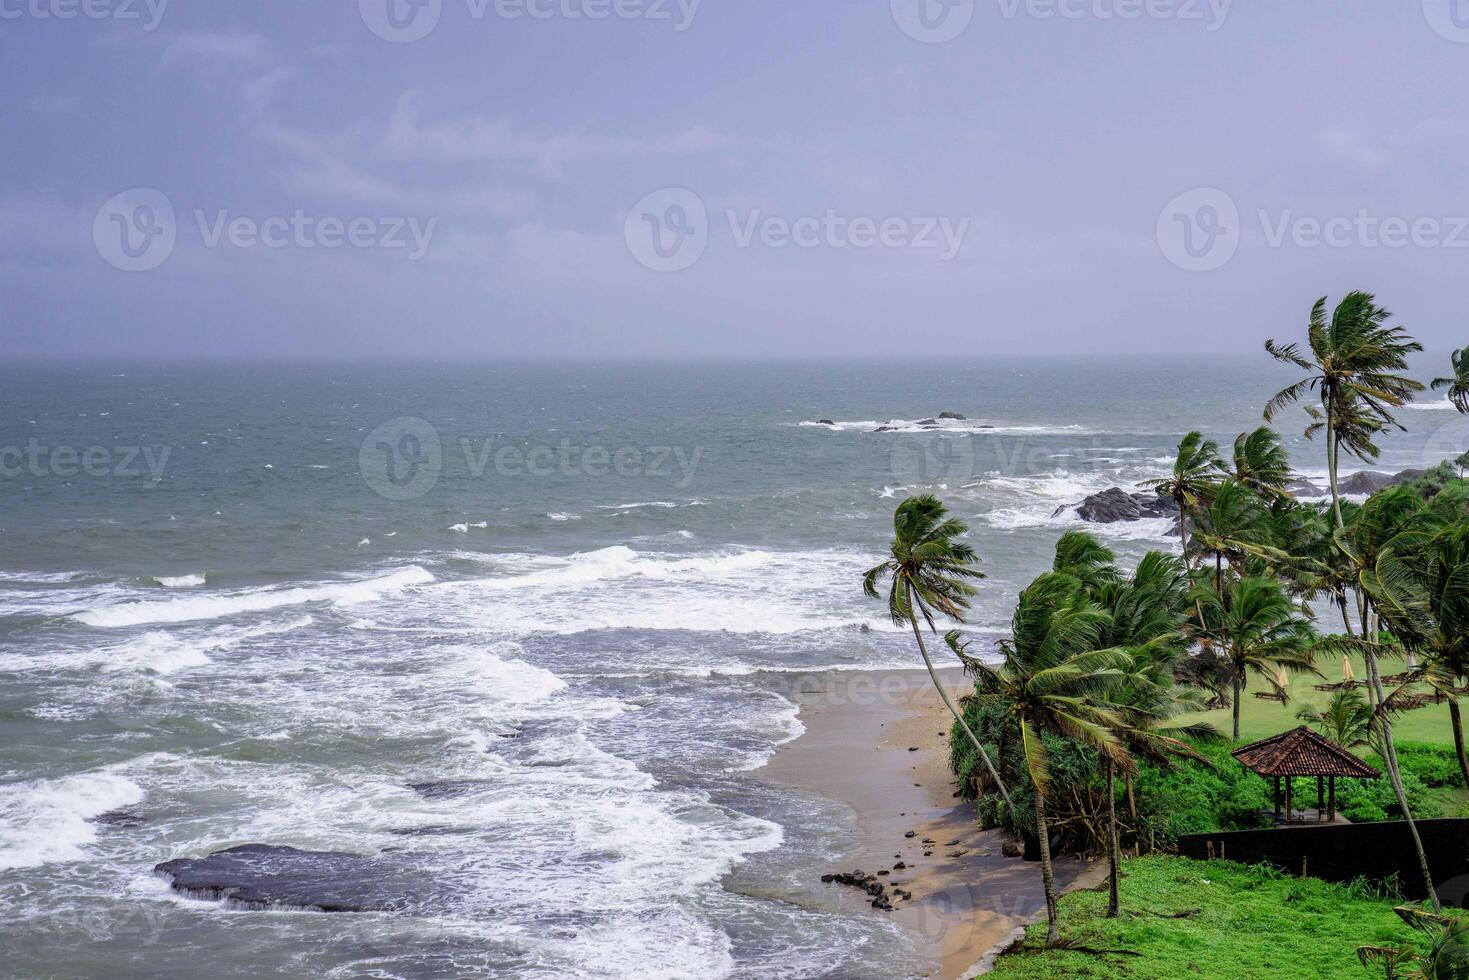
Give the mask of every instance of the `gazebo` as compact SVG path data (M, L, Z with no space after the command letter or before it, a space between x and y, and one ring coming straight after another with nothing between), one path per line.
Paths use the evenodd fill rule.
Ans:
M1363 762L1345 748L1303 726L1294 730L1245 746L1232 752L1233 756L1247 768L1263 777L1274 780L1275 816L1281 817L1283 804L1285 822L1291 822L1294 799L1293 782L1296 777L1315 777L1317 784L1317 817L1331 823L1336 818L1336 778L1377 779L1382 773Z

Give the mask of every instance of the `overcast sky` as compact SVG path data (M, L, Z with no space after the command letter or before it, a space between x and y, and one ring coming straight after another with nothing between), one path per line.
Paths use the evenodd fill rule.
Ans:
M0 356L428 357L742 355L981 355L988 352L1255 350L1264 337L1298 335L1314 298L1370 288L1432 349L1469 344L1469 3L1444 0L389 0L0 0L0 146Z

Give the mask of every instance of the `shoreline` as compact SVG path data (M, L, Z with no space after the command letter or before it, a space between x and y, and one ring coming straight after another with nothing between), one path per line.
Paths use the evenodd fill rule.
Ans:
M952 978L973 976L984 957L1008 945L1045 905L1038 864L1003 856L1004 831L978 829L973 805L955 799L956 783L949 772L947 734L952 720L925 670L838 671L803 677L787 695L797 703L804 733L781 747L756 776L819 796L852 809L859 839L851 841L854 864L823 869L822 873L889 872L877 880L912 893L912 900L895 900L892 912L871 909L871 898L860 889L836 883L827 884L833 909L890 917L912 936L922 961L914 964L913 976ZM1054 863L1058 891L1068 890L1095 862L1065 856ZM940 671L944 683L954 690L965 684L961 669Z

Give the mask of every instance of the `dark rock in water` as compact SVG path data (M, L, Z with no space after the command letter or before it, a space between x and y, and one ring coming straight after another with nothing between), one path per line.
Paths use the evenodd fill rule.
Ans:
M965 421L967 420L965 416L957 413L949 412L943 412L937 417L942 420Z
M478 832L475 828L451 826L447 825L426 825L428 826L397 828L390 829L386 832L395 836L406 837L454 836L467 836Z
M931 418L921 420L915 423L921 426L936 426L939 424L937 419Z
M492 784L486 780L458 780L456 781L441 781L412 784L408 787L427 799L433 800L458 798L475 794L483 791Z
M400 911L430 898L434 888L431 880L403 864L388 859L341 852L314 852L279 846L251 844L216 852L204 858L171 860L155 866L155 872L166 878L174 890L189 898L222 901L231 907L247 909L295 909L328 912Z
M1393 485L1394 479L1392 475L1368 471L1364 471L1339 480L1338 485L1338 491L1342 494L1351 495L1372 494Z
M873 431L878 433L893 432L898 431L898 428L893 426L882 426Z
M827 419L820 419L817 424L822 425L831 426L835 426L836 424L833 420Z
M1074 509L1082 519L1088 522L1105 524L1153 518L1176 517L1177 511L1172 499L1153 493L1130 493L1114 487L1088 497L1076 506L1059 508L1053 516L1058 516L1069 509Z
M1327 495L1328 491L1303 478L1296 478L1285 484L1285 490L1293 496L1302 497L1317 497Z
M135 811L127 809L118 809L103 813L90 819L90 822L103 826L127 829L139 827L146 823L145 818Z

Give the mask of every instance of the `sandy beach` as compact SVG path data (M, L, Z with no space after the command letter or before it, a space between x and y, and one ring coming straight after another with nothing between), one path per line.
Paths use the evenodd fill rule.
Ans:
M912 900L897 900L893 912L874 910L869 914L891 916L916 937L923 962L914 962L912 975L954 978L972 975L972 968L993 948L1010 940L1016 930L1045 906L1038 865L1002 855L1006 835L977 828L973 806L955 799L956 786L948 770L947 733L951 718L923 670L870 672L839 672L802 677L793 692L806 733L782 748L760 774L852 808L860 836L854 866L828 868L828 873L888 871L880 880L912 894ZM859 889L835 883L827 885L832 903L847 908L870 905L870 898ZM1071 887L1093 865L1074 858L1061 858L1055 867L1058 886ZM965 681L956 669L942 675L957 690Z

